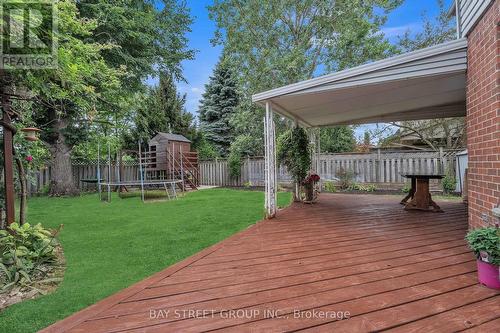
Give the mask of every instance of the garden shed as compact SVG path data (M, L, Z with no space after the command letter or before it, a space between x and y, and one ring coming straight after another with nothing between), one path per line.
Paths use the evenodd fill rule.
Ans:
M147 160L147 171L155 171L159 173L165 173L167 178L176 179L183 179L190 187L195 188L198 184L199 175L198 166L198 153L192 150L191 141L182 135L176 134L160 132L148 141L148 152L146 152Z

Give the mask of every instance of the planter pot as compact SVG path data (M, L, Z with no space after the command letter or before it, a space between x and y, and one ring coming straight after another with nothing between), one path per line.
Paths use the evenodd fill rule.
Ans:
M308 183L304 185L305 195L305 201L308 202L312 202L314 199L314 184L312 183Z
M499 266L493 265L489 263L484 262L480 260L477 260L478 278L480 283L484 285L489 288L496 289L500 289L500 285Z

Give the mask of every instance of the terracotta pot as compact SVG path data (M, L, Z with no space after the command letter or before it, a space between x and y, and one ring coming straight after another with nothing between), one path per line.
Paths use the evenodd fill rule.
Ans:
M477 262L478 276L479 282L489 288L496 289L500 289L500 283L499 266L484 262L478 259Z

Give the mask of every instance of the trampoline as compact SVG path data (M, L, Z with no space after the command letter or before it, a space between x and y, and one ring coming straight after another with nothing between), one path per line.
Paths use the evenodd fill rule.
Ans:
M113 181L111 176L112 172L111 161L111 151L110 146L108 143L107 159L108 157L107 170L107 180L102 180L101 176L100 153L100 146L98 143L97 175L97 179L85 180L97 184L99 195L99 199L103 201L103 186L106 190L107 194L106 201L111 202L111 188L115 186L119 191L123 188L128 191L127 187L136 187L140 188L142 201L145 202L145 192L148 187L157 187L165 189L167 199L177 199L177 192L176 188L178 185L182 192L184 191L184 183L183 174L181 175L181 179L173 179L153 178L148 173L148 166L152 164L158 164L155 160L154 162L148 161L152 158L147 157L147 153L142 150L141 142L139 140L137 152L139 164L139 180L131 180L123 181L120 172L118 172L118 181Z

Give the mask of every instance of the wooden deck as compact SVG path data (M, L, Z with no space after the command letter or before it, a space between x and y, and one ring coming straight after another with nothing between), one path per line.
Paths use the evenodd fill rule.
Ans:
M475 259L463 240L467 227L465 206L459 202L438 202L446 213L410 212L404 211L397 198L391 196L322 194L319 203L312 205L295 205L279 213L277 219L262 222L78 313L48 328L47 332L196 332L216 330L232 332L270 332L274 331L349 332L387 331L394 332L455 332L463 330L473 332L500 332L500 293L477 284ZM348 312L349 319L337 319Z

